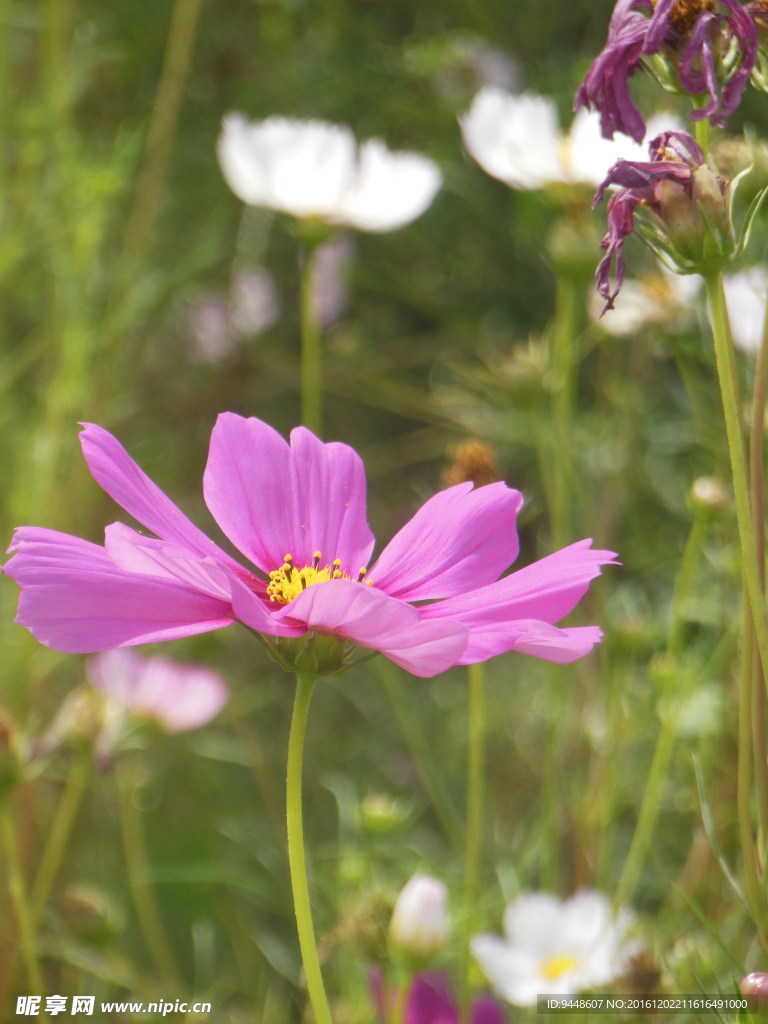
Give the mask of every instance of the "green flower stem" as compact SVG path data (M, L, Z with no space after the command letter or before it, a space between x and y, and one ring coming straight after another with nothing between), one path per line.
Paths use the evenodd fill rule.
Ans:
M125 861L130 891L140 928L157 968L165 981L178 984L180 975L155 901L150 881L150 874L140 812L135 799L137 786L128 772L128 766L120 765L117 774L118 800Z
M762 589L765 594L765 542L764 459L763 444L766 403L768 396L768 304L766 304L761 343L756 363L749 445L750 461L750 477L752 492L752 513ZM752 733L759 818L761 847L764 851L768 830L768 750L766 746L766 690L760 669L757 665L754 671L761 674L755 685L753 696ZM754 639L752 638L753 656L754 661Z
M768 679L768 626L766 622L765 601L761 583L761 570L752 513L746 459L741 425L740 404L736 375L735 358L721 274L715 273L704 276L709 303L716 361L724 414L738 525L742 570L748 603L764 678Z
M90 753L81 751L74 755L67 780L60 798L53 821L48 834L45 847L31 891L30 901L32 918L35 923L39 921L54 882L59 871L76 816L90 775Z
M485 747L485 677L484 666L479 663L468 666L468 747L467 770L467 809L464 871L462 965L460 976L460 1003L462 1024L468 1024L470 1009L470 941L475 925L476 908L480 867L482 856L485 787L484 782Z
M650 846L674 748L677 728L676 714L671 707L662 707L663 714L633 838L615 894L615 904L617 908L631 903ZM674 666L683 648L682 617L685 603L693 588L696 568L700 558L706 533L705 518L697 517L692 524L684 552L672 602L671 617L667 638L666 656Z
M751 618L749 608L745 605L743 612L743 626L744 648L742 652L742 664L739 695L738 756L737 779L737 817L747 898L757 930L760 943L765 950L767 940L765 912L765 900L752 830L751 798L752 792L752 712L756 660L752 640Z
M313 310L313 276L317 244L305 243L300 252L300 314L301 336L301 423L316 434L320 434L322 423L322 395L323 391L321 331Z
M739 722L737 811L747 893L753 916L762 940L766 942L765 897L762 889L752 833L751 808L752 738L752 708L762 705L763 695L758 699L755 693L758 683L762 691L768 676L768 630L766 626L763 559L764 543L758 543L756 529L763 530L762 520L756 525L753 515L754 493L750 493L741 421L735 358L721 273L705 276L731 467L738 525L743 585L746 595L739 708ZM761 672L757 671L753 652L753 640L757 647ZM764 764L757 772L765 771Z
M289 737L287 766L286 799L289 866L300 947L310 1001L317 1024L333 1024L323 981L311 913L303 830L302 799L302 774L304 739L312 691L317 678L314 673L297 670L297 686Z
M404 1024L406 1012L412 987L412 976L408 975L400 980L395 991L395 997L391 1017L391 1024Z
M5 849L6 873L8 888L18 929L19 948L24 965L31 994L43 994L43 985L36 947L35 928L22 871L14 825L14 817L10 798L6 797L0 810L3 844Z

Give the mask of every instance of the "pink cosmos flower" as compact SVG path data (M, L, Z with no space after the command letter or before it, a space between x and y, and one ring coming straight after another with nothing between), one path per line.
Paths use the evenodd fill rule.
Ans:
M184 637L228 626L236 619L265 636L273 647L290 651L294 639L317 633L340 640L336 671L352 644L378 651L416 676L431 677L455 665L471 664L512 649L563 664L585 655L602 636L597 626L557 628L556 624L573 609L613 552L592 549L590 540L578 542L504 578L499 578L519 552L515 519L524 499L501 482L474 489L471 483L458 484L431 497L370 565L374 541L366 520L364 466L356 451L341 443L325 444L302 426L292 432L290 445L271 427L257 419L224 412L213 429L203 487L206 504L225 535L253 566L245 567L199 530L141 470L117 440L101 427L85 424L81 437L84 456L97 483L131 515L156 536L150 537L118 522L107 527L103 546L52 530L26 526L16 530L4 570L21 588L17 620L44 644L66 652L87 652Z
M200 665L183 664L163 657L142 657L126 649L103 650L88 660L88 674L95 687L103 693L115 707L139 716L154 719L165 731L173 733L191 730L206 724L221 710L228 698L227 686L219 674Z

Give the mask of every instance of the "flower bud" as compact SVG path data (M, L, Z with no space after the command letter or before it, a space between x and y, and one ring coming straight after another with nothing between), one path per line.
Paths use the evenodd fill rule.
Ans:
M431 877L417 874L404 886L396 902L389 927L389 941L393 948L422 963L429 962L444 946L447 940L449 924L447 908L447 891L444 884Z
M768 973L760 972L753 972L742 979L739 985L739 990L741 994L754 1000L757 1004L756 1008L758 1013L764 1013L768 1007Z

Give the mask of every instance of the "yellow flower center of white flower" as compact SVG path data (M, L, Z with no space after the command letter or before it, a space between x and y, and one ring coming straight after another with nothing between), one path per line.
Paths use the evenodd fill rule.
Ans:
M571 954L561 954L550 958L543 963L541 967L541 972L548 980L553 981L557 980L565 974L575 969L579 964L579 958Z
M322 558L321 551L314 552L312 565L296 568L291 554L284 555L284 563L280 568L269 572L270 581L267 587L267 594L271 603L287 604L294 600L301 592L311 585L336 579L354 580L371 585L372 581L364 579L367 572L366 567L361 567L355 577L344 570L340 558L321 566Z

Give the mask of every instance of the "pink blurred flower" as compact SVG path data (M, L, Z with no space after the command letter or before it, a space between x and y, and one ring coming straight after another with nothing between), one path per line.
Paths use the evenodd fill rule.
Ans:
M474 489L471 483L459 484L431 497L368 568L375 542L366 520L364 466L354 449L340 443L324 444L304 427L293 430L290 445L271 427L257 419L224 412L214 426L203 484L205 502L225 535L257 569L246 568L200 531L141 470L116 439L101 427L86 424L81 436L84 455L97 484L157 537L149 537L118 522L106 527L104 547L54 530L26 526L16 530L10 550L15 555L2 569L22 588L17 618L41 643L66 652L87 652L184 637L228 626L236 619L269 638L273 648L297 656L288 641L313 633L327 660L320 671L338 671L351 643L377 651L417 676L431 677L457 664L471 664L512 649L563 664L586 655L603 634L595 626L558 628L556 624L573 609L613 552L591 549L591 540L580 541L504 578L498 577L518 555L516 517L524 499L501 482Z
M428 972L415 975L412 981L404 1016L404 1024L460 1024L460 1015L456 999L446 976L440 972ZM487 995L482 995L473 1000L470 1015L470 1024L505 1024L507 1018L493 998ZM387 1019L388 1005L393 995L386 992L382 976L377 973L372 977L372 987L379 1017L383 1021Z
M173 733L195 729L205 724L217 715L227 701L228 693L226 685L219 674L200 665L182 664L163 657L142 657L129 650L113 649L100 652L88 660L88 674L94 685L109 699L110 703L135 715L154 719L165 731Z

